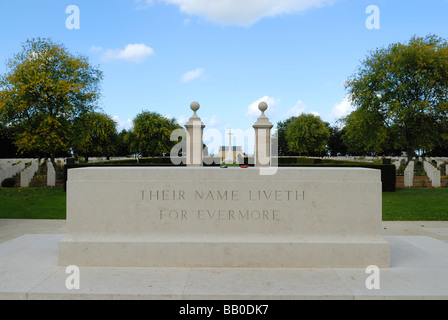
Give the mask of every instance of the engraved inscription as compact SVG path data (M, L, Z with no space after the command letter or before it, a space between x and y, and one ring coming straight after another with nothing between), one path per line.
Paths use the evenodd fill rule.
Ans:
M305 201L305 191L293 190L274 190L270 189L256 190L180 190L174 190L160 189L158 190L139 190L141 199L143 201L172 203L178 201L181 203L188 201L193 202L198 204L198 208L193 210L164 208L158 210L158 219L165 221L183 221L187 220L208 221L280 221L281 211L275 208L271 208L269 204L274 204L280 202L292 202L297 203L301 201ZM228 201L230 208L204 208L204 203L216 203L224 206ZM251 209L243 209L232 207L243 201L246 203L250 203ZM270 208L263 208L265 205Z

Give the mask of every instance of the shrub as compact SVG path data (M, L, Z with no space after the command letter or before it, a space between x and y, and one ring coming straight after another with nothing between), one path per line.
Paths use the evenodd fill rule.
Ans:
M13 178L8 178L4 180L3 181L1 184L2 187L5 188L13 188L15 186L16 182L17 181Z
M315 164L308 165L298 164L291 164L285 165L280 164L279 167L355 167L364 168L377 169L381 170L382 192L396 192L396 169L395 165L385 165L381 164L381 165L370 164L354 163L350 164L346 163L342 163L337 165L331 164L320 164L322 165Z

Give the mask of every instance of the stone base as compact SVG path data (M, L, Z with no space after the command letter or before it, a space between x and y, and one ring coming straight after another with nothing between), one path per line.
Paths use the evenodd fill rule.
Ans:
M390 266L390 253L389 244L384 240L379 238L368 243L356 242L339 242L335 241L329 242L280 242L275 240L263 242L246 242L242 241L228 242L210 242L210 238L205 242L192 242L188 241L168 242L152 241L148 242L107 240L101 241L86 241L67 238L59 242L59 265L64 266L70 265L85 266L120 267L227 267L252 268L359 268L374 264L382 268Z
M390 251L388 243L381 236L382 197L380 171L360 168L279 168L271 175L264 175L256 168L86 168L69 170L67 186L67 236L59 245L59 265L118 267L221 267L302 268L364 267L369 264L388 268Z
M9 299L39 300L114 299L183 300L264 300L279 299L283 300L314 299L448 299L448 244L432 238L423 236L385 236L391 248L391 268L380 269L379 289L366 289L366 281L370 274L366 273L366 265L359 268L299 268L161 268L80 267L80 288L71 290L66 288L66 282L69 276L65 267L58 266L58 242L66 235L60 234L28 234L0 244L0 300Z

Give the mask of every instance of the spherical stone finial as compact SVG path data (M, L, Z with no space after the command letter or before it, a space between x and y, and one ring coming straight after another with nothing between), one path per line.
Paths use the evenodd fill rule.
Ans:
M190 106L191 110L193 110L195 112L199 110L200 106L198 102L192 102Z
M268 106L266 102L260 102L258 106L259 110L264 113L268 108Z

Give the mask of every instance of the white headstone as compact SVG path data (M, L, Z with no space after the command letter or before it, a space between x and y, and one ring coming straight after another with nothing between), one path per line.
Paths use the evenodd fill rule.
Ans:
M404 172L404 186L407 187L413 187L414 171L414 161L410 161L407 166Z
M56 173L53 165L51 161L47 161L47 186L51 187L55 187L56 185Z

